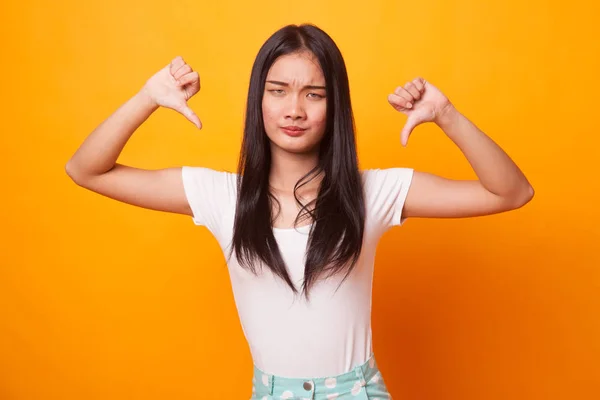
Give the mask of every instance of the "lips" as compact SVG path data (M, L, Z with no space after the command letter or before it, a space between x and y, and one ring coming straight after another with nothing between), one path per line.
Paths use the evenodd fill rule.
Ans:
M283 132L290 136L298 136L302 135L305 131L306 129L301 128L296 126L286 126L281 128Z

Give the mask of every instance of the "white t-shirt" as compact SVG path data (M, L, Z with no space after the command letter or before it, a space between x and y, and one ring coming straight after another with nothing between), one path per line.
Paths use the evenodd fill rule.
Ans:
M372 284L376 246L383 233L393 226L403 224L401 213L413 175L413 169L407 168L361 170L366 205L366 219L362 253L356 266L343 284L337 289L344 274L317 282L311 289L309 302L300 294L294 295L289 286L267 268L258 276L242 268L233 253L228 266L233 293L242 328L249 345L254 364L263 371L280 376L296 378L329 376L341 374L366 361L372 353L371 318ZM193 222L197 225L206 226L218 241L225 255L229 254L233 231L237 188L236 183L237 174L208 168L184 166L182 170L184 189L194 215ZM301 287L304 271L304 259L310 225L287 229L274 228L273 232L291 278L297 288Z

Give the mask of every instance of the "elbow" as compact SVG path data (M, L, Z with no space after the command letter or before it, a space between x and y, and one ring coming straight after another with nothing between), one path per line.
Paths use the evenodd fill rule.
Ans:
M69 176L73 181L74 179L74 177L73 168L71 164L71 160L70 160L66 163L65 167L65 171L68 177Z
M82 187L87 188L90 182L102 173L97 174L91 173L82 168L75 163L70 159L65 166L65 171L67 175L77 185Z
M532 186L528 184L528 186L520 195L515 197L514 203L514 207L515 209L520 208L524 206L532 200L535 194L535 192Z
M528 202L532 200L535 194L535 192L532 186L529 186L528 192L529 198L528 197Z
M66 163L65 167L65 171L67 175L72 181L78 185L81 185L80 182L79 176L77 172L75 167L73 165L71 160L70 160Z

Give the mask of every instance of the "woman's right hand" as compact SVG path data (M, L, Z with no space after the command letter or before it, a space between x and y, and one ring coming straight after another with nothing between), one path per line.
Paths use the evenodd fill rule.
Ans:
M180 55L171 61L171 63L159 71L148 80L143 87L142 91L155 105L170 108L182 114L197 127L201 130L202 124L198 117L187 104L187 101L199 91L200 87L200 79L198 73L192 70L190 66L186 64Z

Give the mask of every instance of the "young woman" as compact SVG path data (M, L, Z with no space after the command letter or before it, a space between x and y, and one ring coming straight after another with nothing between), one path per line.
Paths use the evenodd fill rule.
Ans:
M374 257L377 243L384 232L412 217L467 217L487 215L519 208L531 200L534 190L508 155L455 108L446 96L425 79L417 78L396 89L388 97L389 104L409 117L401 135L403 146L417 124L435 122L466 156L479 180L452 180L408 168L359 170L347 73L342 55L332 39L315 25L287 26L274 33L262 46L253 65L249 87L244 134L237 173L190 166L146 171L115 162L133 132L160 106L176 109L200 129L202 123L186 103L200 88L199 75L179 56L149 79L140 91L93 131L65 166L68 174L78 185L120 201L151 209L190 215L195 224L206 226L218 240L227 259L235 301L254 362L253 399L391 399L373 356L371 337L371 295Z

